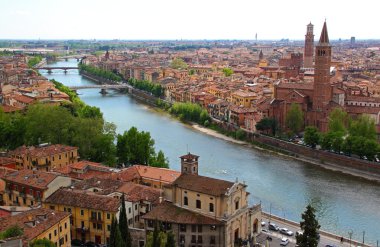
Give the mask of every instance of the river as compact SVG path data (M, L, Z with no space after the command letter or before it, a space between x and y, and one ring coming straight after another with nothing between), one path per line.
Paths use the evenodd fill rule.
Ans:
M322 229L347 237L349 230L353 231L352 239L362 240L364 230L365 232L365 242L375 244L376 240L380 240L380 184L307 164L253 149L245 146L206 135L178 121L167 114L156 110L137 101L130 96L113 91L106 95L101 95L97 89L78 90L81 100L90 105L99 107L103 113L106 120L116 124L118 134L135 125L139 130L149 131L154 139L157 152L160 148L169 159L170 167L176 170L180 170L180 161L179 157L189 151L200 156L200 162L199 171L201 175L233 181L237 180L247 183L250 194L250 204L261 202L264 210L295 221L299 221L307 203L311 202L318 211L317 215ZM42 75L50 79L55 79L69 86L87 85L95 83L78 74L77 70L71 70L66 74L56 69L51 75L41 70ZM57 62L48 66L76 66L76 60Z

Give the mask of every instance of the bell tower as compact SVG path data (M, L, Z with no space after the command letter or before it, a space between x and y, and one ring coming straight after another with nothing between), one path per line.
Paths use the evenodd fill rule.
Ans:
M313 66L313 62L314 44L314 40L313 27L314 27L310 22L307 26L307 32L305 36L304 56L304 67L307 68L312 68Z
M327 29L326 21L325 20L319 42L315 50L315 59L314 82L313 110L320 111L332 100L332 88L330 82L331 53L331 47L329 43L329 39Z
M191 174L196 175L198 175L198 160L199 156L192 154L189 151L189 153L180 157L181 161L181 173Z

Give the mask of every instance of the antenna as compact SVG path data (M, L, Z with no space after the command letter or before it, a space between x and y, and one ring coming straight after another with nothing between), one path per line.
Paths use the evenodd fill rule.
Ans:
M190 152L187 150L189 150L188 145L189 144L186 144L186 150L187 148L186 153Z

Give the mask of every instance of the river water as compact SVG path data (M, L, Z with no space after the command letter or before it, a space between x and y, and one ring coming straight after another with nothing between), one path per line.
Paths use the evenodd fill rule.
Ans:
M365 242L375 244L376 240L380 240L380 184L307 164L283 157L270 154L203 134L169 116L168 114L157 111L137 101L130 96L113 91L106 95L101 95L97 89L78 90L81 100L90 105L99 107L103 113L106 120L116 124L118 134L135 125L139 130L149 131L154 139L157 152L160 148L169 159L170 167L176 170L180 170L180 161L179 157L189 151L200 156L200 164L199 171L201 175L233 181L237 180L247 183L251 204L262 202L263 210L299 222L306 205L310 202L319 210L317 214L322 229L347 237L349 230L353 231L352 238L361 240L365 230ZM79 75L77 70L71 70L66 74L57 70L51 74L41 71L43 75L50 79L55 79L69 86L75 86L93 84L95 83ZM60 61L48 66L76 66L76 59L67 61Z

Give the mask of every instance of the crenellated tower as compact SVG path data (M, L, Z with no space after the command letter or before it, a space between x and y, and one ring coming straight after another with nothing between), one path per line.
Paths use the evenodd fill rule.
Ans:
M305 36L304 56L304 67L307 68L311 68L313 67L313 63L314 45L314 40L313 27L314 27L310 22L307 26L307 32Z

